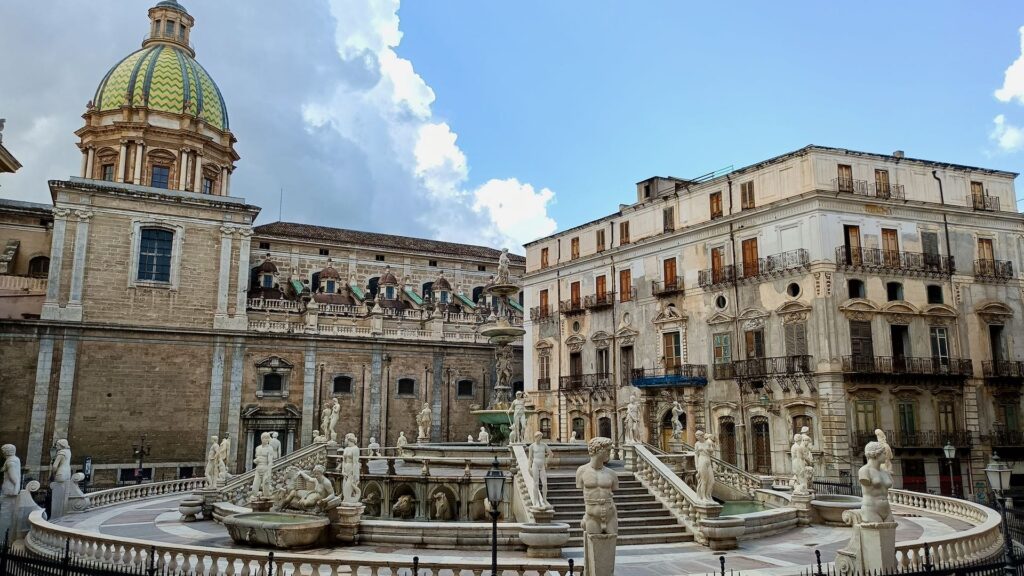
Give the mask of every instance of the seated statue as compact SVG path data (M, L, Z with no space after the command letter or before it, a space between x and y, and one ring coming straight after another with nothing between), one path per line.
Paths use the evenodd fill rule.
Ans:
M282 510L291 509L303 511L323 510L327 504L336 496L331 481L324 476L325 468L321 465L316 465L310 474L291 466L286 472L286 484L274 506L275 510Z

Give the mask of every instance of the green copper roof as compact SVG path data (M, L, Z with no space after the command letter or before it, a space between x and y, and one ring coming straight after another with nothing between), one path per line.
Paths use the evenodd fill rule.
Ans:
M418 305L422 305L423 301L421 297L417 294L413 288L409 287L405 287L404 292Z
M167 44L154 44L134 52L115 65L105 76L97 89L94 99L95 106L100 111L115 110L126 104L172 113L185 113L195 115L214 127L223 130L229 130L228 114L220 91L205 69L181 48Z
M475 309L476 307L474 303L464 295L460 293L455 296L460 300L467 306L471 309Z
M508 301L510 305L521 313L523 312L523 309L519 302L515 299L511 297Z

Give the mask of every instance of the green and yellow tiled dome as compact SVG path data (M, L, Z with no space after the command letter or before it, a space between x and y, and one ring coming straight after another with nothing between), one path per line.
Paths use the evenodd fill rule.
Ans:
M226 132L229 128L227 109L219 89L204 68L181 48L173 45L160 43L145 47L124 58L106 74L96 91L94 105L98 111L115 110L126 104L172 113L184 113L195 115L212 126Z

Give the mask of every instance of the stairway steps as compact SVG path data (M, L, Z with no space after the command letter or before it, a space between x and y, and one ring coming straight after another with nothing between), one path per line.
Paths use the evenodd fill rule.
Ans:
M548 491L549 496L568 496L581 497L582 493L580 489L574 488L557 488L552 485ZM648 495L649 491L641 485L634 487L621 487L614 491L614 496L639 494Z
M622 495L615 493L613 498L615 503L619 506L628 504L647 503L655 501L650 494ZM568 504L581 502L582 498L581 495L573 496L554 496L549 493L548 499L557 509L558 503L563 503Z
M661 529L664 527L674 527L680 530L685 530L684 526L678 523L675 517L671 516L661 517L656 517L645 516L641 517L634 517L618 518L619 529L636 528L647 530L651 527L657 527ZM571 530L580 530L580 522L582 519L582 514L562 519L556 521L567 523L570 525Z
M644 508L631 510L627 509L618 511L616 515L620 518L653 517L672 517L671 513L667 510L660 506L656 507ZM584 509L583 504L578 507L564 507L561 509L556 509L555 517L558 518L567 516L577 518L583 517Z
M693 535L685 532L659 534L617 536L616 546L643 545L670 543L680 543L693 541ZM570 537L566 547L583 547L582 537Z

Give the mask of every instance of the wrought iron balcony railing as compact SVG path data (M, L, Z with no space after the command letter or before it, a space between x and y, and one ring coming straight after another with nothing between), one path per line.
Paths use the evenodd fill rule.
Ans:
M576 298L559 302L559 311L565 315L574 315L581 314L585 312L582 299Z
M698 285L703 288L711 288L721 285L735 282L736 277L735 268L732 264L719 267L698 271Z
M886 440L892 448L931 448L940 449L948 443L959 448L970 447L972 443L972 433L967 430L942 431L936 430L918 430L914 431L892 430L885 430ZM875 441L876 437L873 432L857 431L850 435L854 446L862 450L867 442Z
M712 365L712 374L714 379L719 380L735 379L736 374L733 362L729 362L727 363L717 363Z
M1024 446L1024 431L1020 430L1009 430L1004 429L1000 430L994 430L982 439L994 447Z
M870 183L863 180L857 180L849 178L832 178L832 184L835 191L882 199L896 199L900 200L905 199L904 186L899 184L888 184L880 182Z
M986 194L980 194L972 193L969 197L969 202L975 210L996 211L1000 211L1000 202L999 197Z
M570 391L611 386L612 376L610 373L593 373L591 374L579 374L559 377L559 383L560 389Z
M537 389L540 391L550 391L551 387L551 378L538 378L537 383Z
M619 292L619 302L623 303L632 301L636 299L637 295L637 291L635 287L630 287Z
M1024 362L1020 361L997 360L995 361L983 361L982 364L983 377L993 379L1024 379Z
M660 368L645 368L633 369L631 373L632 385L638 387L662 387L685 386L703 386L707 384L707 369L706 365L682 364Z
M584 307L593 310L612 307L614 304L616 293L605 291L607 292L590 295L584 297Z
M843 245L837 247L835 251L836 262L839 266L854 269L877 270L895 273L937 275L949 275L956 271L953 257L935 254L907 252L874 248L860 248Z
M652 281L652 294L657 297L666 297L684 293L683 277L677 275L676 277L662 281Z
M530 317L533 322L544 321L553 318L554 314L552 308L550 306L538 306L530 308Z
M842 361L842 368L844 373L874 375L904 375L929 376L970 377L973 373L973 365L970 359L930 357L900 357L878 356L843 356Z
M804 268L809 264L809 252L805 249L797 249L761 258L754 262L745 262L737 269L737 280L740 281L773 276L788 271Z
M746 359L733 362L735 378L746 379L755 379L780 375L805 374L812 371L811 357L807 354L790 356L755 358Z
M1011 279L1014 277L1012 261L1005 261L989 259L974 260L975 277L981 280L992 280L1003 281Z

